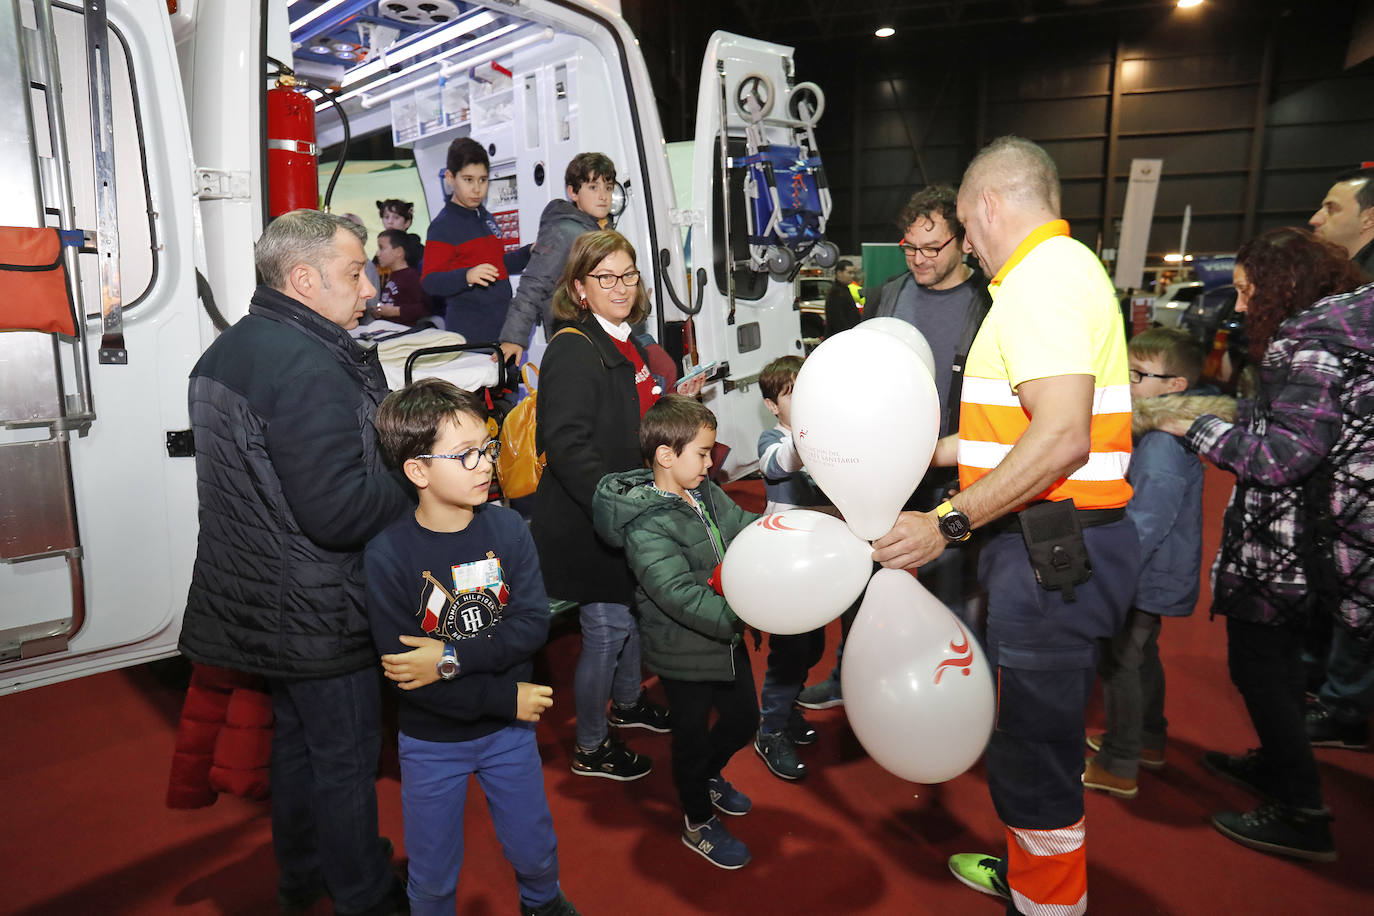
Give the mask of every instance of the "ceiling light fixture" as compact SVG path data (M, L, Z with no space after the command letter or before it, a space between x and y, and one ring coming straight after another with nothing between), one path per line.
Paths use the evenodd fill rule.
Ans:
M377 58L355 69L346 75L342 87L349 87L372 76L433 49L466 33L493 23L496 17L490 11L482 11L474 15L454 22L426 33L420 38L410 43L382 51Z
M1177 8L1184 9L1193 8L1201 5L1204 0L1177 0Z
M887 38L895 35L895 28L888 26L884 26L875 30L874 35L879 38Z
M376 92L381 87L409 77L450 57L469 51L488 41L502 36L521 27L521 23L511 23L480 38L473 39L430 58L418 62L365 85L356 85L339 96L340 101L359 96L366 97ZM348 86L348 81L346 77L343 86ZM437 75L433 72L430 77Z

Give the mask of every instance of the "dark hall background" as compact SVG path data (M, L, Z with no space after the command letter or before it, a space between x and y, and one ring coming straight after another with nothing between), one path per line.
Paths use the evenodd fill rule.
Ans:
M861 242L896 240L895 215L910 192L931 181L957 182L974 150L997 135L1014 132L1043 144L1060 164L1065 208L1075 236L1095 249L1114 246L1132 158L1163 158L1164 164L1150 243L1151 261L1178 249L1185 205L1192 209L1189 252L1232 252L1244 240L1275 225L1304 225L1337 174L1374 158L1374 1L1208 0L1195 9L1177 9L1173 0L623 0L623 14L641 40L656 88L661 118L669 140L691 139L701 58L710 34L719 28L795 47L796 79L817 82L828 102L816 133L836 203L829 234L844 251L858 251ZM883 24L898 30L890 39L872 35Z

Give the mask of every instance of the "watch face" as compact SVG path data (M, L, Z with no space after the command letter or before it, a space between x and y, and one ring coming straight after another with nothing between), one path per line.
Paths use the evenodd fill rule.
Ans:
M971 532L971 527L968 518L956 510L952 510L939 519L939 527L942 533L947 539L955 541L965 539Z
M459 665L456 658L447 654L442 657L437 666L439 676L444 679L451 679L458 673Z

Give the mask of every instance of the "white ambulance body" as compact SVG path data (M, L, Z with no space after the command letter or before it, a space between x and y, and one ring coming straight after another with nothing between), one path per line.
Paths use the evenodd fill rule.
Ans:
M252 249L268 210L264 98L270 58L290 61L303 14L339 15L368 6L356 0L178 0L0 0L0 226L54 226L85 231L85 246L64 248L84 331L75 340L28 330L0 330L0 694L169 656L174 653L197 540L197 503L186 399L188 373L223 324L244 315L254 286ZM750 268L740 187L725 206L720 193L723 127L729 156L740 155L749 116L765 141L789 142L797 125L786 120L793 85L791 49L721 33L712 37L703 62L689 208L678 207L654 96L641 50L614 2L587 0L444 3L460 11L462 40L426 30L432 50L349 65L338 93L355 138L384 129L412 147L431 215L441 208L443 154L453 137L471 135L488 146L500 196L488 208L509 211L521 243L533 241L543 206L564 192L563 169L577 151L603 151L615 161L625 206L617 225L634 243L653 304L648 333L676 340L691 310L697 361L717 364L703 393L718 418L730 478L754 471L756 436L771 422L755 384L760 369L776 356L803 352L791 282ZM465 90L469 119L425 117L423 106ZM316 108L320 149L342 138L332 105ZM480 75L505 71L508 83L481 84ZM743 103L767 94L769 116ZM726 255L726 209L731 217L730 256Z

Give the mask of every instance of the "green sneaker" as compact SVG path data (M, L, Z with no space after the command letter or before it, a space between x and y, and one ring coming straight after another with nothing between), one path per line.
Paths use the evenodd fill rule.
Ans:
M952 855L949 860L949 867L954 876L965 885L982 893L1010 900L1010 892L1005 882L998 872L1003 860L994 857L975 853L965 853Z

